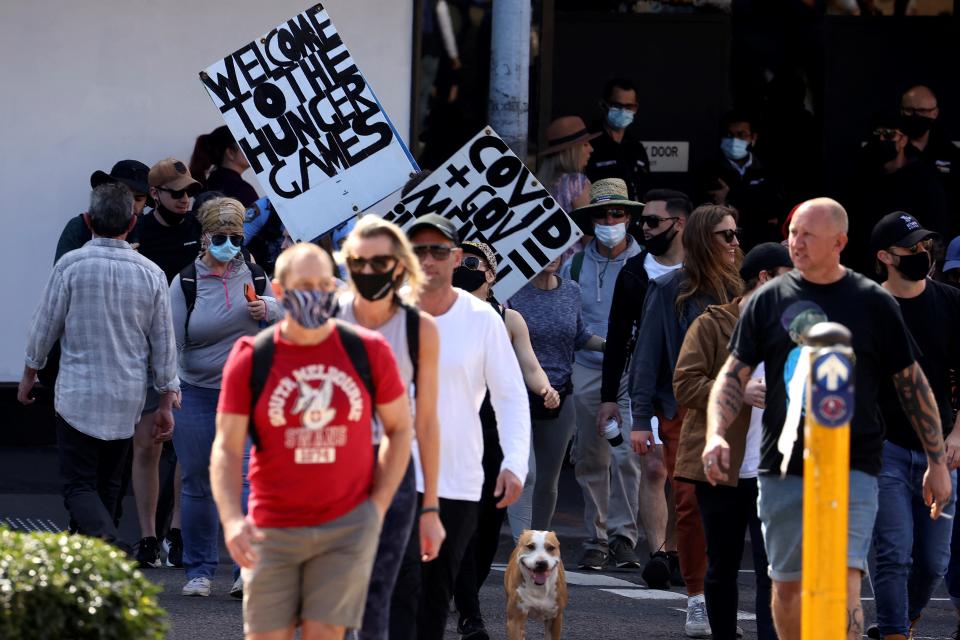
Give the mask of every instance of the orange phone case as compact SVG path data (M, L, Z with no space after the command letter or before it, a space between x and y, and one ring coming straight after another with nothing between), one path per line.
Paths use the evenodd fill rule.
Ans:
M244 295L246 299L250 302L257 300L258 298L254 292L252 285L249 283L244 284Z

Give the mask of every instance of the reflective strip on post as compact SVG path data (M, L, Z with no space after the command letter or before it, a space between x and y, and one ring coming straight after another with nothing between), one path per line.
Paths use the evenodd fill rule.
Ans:
M854 359L849 330L837 323L818 323L804 334L804 343L813 349L811 353L810 379L807 384L805 425L802 576L802 640L846 637L847 615L847 540L848 518L850 425L854 407Z

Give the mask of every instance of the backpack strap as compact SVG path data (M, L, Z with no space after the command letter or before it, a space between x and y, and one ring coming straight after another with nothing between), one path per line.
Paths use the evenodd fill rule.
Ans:
M571 279L579 284L579 279L584 260L584 252L581 251L575 254L572 259L571 270Z
M249 383L251 399L249 417L249 430L252 441L259 448L261 447L254 425L255 407L264 388L272 366L275 348L274 337L275 327L270 327L258 333L254 338L251 370Z
M406 336L409 355L413 370L412 383L414 387L414 398L417 398L418 363L419 357L420 329L420 317L419 308L404 304L402 305L406 312Z
M197 271L195 262L192 262L182 269L179 274L180 280L180 285L185 299L186 311L184 326L184 346L189 342L188 335L190 318L195 306L197 295Z
M368 353L362 339L353 327L348 323L336 319L336 327L345 350L347 354L368 392L371 399L371 405L375 404L376 395ZM370 413L374 413L372 406Z
M246 264L251 273L255 292L259 296L265 292L268 280L265 270L257 264L246 260Z

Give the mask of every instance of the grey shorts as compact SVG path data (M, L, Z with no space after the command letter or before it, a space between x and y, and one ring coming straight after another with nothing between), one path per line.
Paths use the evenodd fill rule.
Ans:
M290 627L305 619L348 628L359 628L362 622L369 581L377 549L381 524L376 508L370 500L366 500L350 512L333 521L314 527L282 528L262 528L264 540L254 545L261 557L253 569L242 569L244 630L246 634L267 632Z
M145 414L155 412L159 407L160 395L156 390L151 383L147 388L145 404L141 413L141 416Z
M760 475L759 480L758 515L761 521L771 579L782 582L800 581L802 573L803 492L803 478L798 476ZM878 507L878 482L876 477L856 470L850 472L848 515L847 567L867 571L867 560Z

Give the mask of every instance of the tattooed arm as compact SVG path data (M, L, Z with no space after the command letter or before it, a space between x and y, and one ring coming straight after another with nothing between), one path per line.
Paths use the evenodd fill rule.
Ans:
M730 355L721 369L711 390L707 408L707 424L706 443L702 456L706 476L709 482L715 486L717 482L727 480L730 463L730 453L729 446L724 437L730 425L738 416L744 401L744 387L750 378L753 368Z
M923 491L926 504L932 507L930 515L934 518L939 517L941 509L949 503L952 491L952 483L946 463L940 416L935 397L920 366L915 362L893 376L894 384L905 414L912 425L920 440L928 458L928 468L923 480Z

